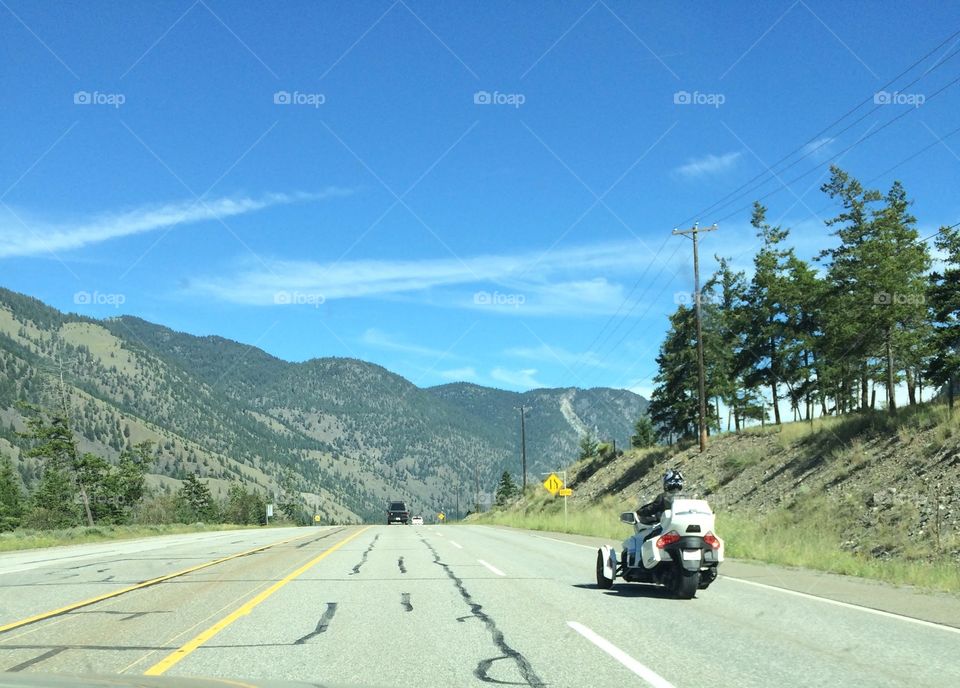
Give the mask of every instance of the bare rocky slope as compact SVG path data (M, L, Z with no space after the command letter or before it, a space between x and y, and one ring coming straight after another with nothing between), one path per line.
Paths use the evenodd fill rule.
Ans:
M734 513L767 522L823 529L824 538L847 550L870 558L923 560L946 556L960 561L960 408L951 420L944 405L933 404L902 410L894 419L881 412L816 422L813 427L803 422L711 438L707 451L701 455L697 448L632 450L610 461L584 461L574 465L569 482L574 489L574 504L585 507L598 500L611 497L624 505L650 499L658 492L661 475L668 466L682 469L690 493L708 498L717 513ZM783 538L792 537L792 529L783 527Z

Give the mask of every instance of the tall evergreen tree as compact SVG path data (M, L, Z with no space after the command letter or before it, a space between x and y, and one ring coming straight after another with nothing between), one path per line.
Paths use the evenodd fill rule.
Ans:
M657 430L658 435L671 443L674 439L696 436L698 424L698 396L695 317L694 309L681 305L670 317L670 327L657 357L658 372L654 379L655 384L648 413Z
M638 448L644 448L652 446L656 443L656 434L652 423L649 417L644 415L635 422L634 433L631 437L631 446Z
M496 491L496 503L501 507L516 497L519 493L519 489L514 482L511 475L508 471L504 471L502 475Z
M785 327L784 299L786 294L786 270L794 252L782 245L790 232L780 227L769 225L766 220L766 208L758 202L754 204L751 222L763 244L754 259L754 274L747 292L744 324L744 346L739 353L738 366L746 370L745 383L748 388L762 387L769 390L775 423L780 425L779 387L786 370L784 363L785 350L790 344Z
M182 508L182 519L187 520L211 520L214 514L214 505L212 496L208 484L201 482L196 473L190 473L182 485L177 496Z
M944 264L942 268L933 272L928 292L929 305L933 323L933 329L930 335L930 349L934 352L928 364L928 375L933 382L942 385L960 380L960 228L954 227L941 227L935 241L936 248L944 254ZM953 398L952 392L949 397L952 404Z
M0 532L14 529L20 525L25 509L25 501L19 477L14 469L12 461L6 456L0 456Z
M44 471L48 468L66 475L74 483L75 493L79 493L88 525L94 525L94 518L89 502L89 497L85 483L80 478L82 461L70 423L68 410L65 403L59 410L49 411L31 404L21 404L21 408L29 414L26 420L28 431L22 435L33 444L24 454L29 457L41 459L44 463Z

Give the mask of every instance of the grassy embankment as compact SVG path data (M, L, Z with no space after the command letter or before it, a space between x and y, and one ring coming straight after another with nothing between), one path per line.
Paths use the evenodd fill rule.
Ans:
M264 526L248 526L224 524L164 524L166 525L82 526L57 530L40 530L20 529L9 532L0 533L0 552L106 541L131 539L151 536L255 528L259 528Z
M796 566L935 590L960 592L960 567L949 552L960 549L960 537L956 534L939 542L941 555L931 556L932 535L918 538L906 519L881 526L869 532L871 542L880 542L899 556L882 559L841 549L841 525L855 517L859 497L851 493L839 500L833 499L799 488L783 506L761 516L754 513L717 510L717 531L725 539L727 556L789 566ZM810 423L789 423L781 427L750 430L756 433L776 433L775 442L786 450L811 440L828 445L839 476L854 474L873 459L864 454L860 438L878 433L905 443L913 435L921 431L929 434L928 451L960 435L960 412L950 419L942 406L931 405L905 410L894 418L878 413L839 419L829 418ZM617 522L619 512L635 508L636 504L609 495L595 501L569 500L566 519L561 499L553 499L541 489L528 489L527 498L508 507L472 517L473 522L494 524L537 530L599 536L618 543L629 534L629 528ZM715 491L719 497L732 476L762 461L778 461L750 450L740 453L731 452L723 457ZM633 462L662 449L631 451ZM677 453L667 453L651 467L671 459Z

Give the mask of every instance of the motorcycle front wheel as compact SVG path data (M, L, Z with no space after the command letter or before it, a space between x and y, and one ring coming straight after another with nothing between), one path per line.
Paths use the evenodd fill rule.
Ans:
M597 586L602 589L611 589L613 584L613 579L606 577L604 571L604 560L602 551L598 551L596 569L596 578Z

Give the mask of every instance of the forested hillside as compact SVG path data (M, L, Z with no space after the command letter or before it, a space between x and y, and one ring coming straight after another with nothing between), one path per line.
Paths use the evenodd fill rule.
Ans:
M0 289L0 455L14 460L24 489L39 485L44 472L44 457L29 455L37 439L25 437L29 418L44 416L40 411L67 407L80 455L87 453L115 466L123 453L150 441L146 485L157 494L173 495L190 475L200 477L216 499L243 490L266 501L296 502L297 513L320 513L326 522L380 518L383 505L390 497L405 498L416 512L449 509L456 499L455 485L462 484L462 502L468 510L479 480L481 493L491 493L503 470L519 471L519 405L533 408L527 416L528 459L530 472L553 468L575 448L584 429L624 444L647 402L625 390L535 390L524 395L462 384L424 390L379 366L353 359L319 358L296 364L282 361L256 348L218 337L196 337L128 316L101 321L62 313L24 295ZM30 412L24 402L40 407Z

